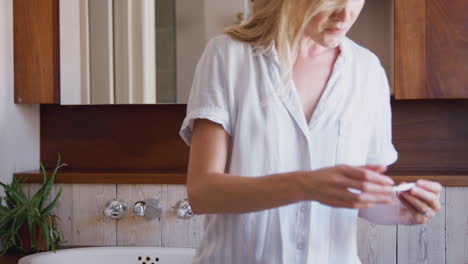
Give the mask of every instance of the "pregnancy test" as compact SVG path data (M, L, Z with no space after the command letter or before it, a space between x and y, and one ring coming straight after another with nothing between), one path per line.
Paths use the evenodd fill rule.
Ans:
M402 192L412 189L415 185L415 183L403 183L405 184L401 184L397 186L395 186L394 185L393 190L397 192Z
M409 190L416 185L414 184L416 183L405 183L397 186L394 186L392 187L395 192L403 192ZM348 188L348 191L358 194L362 192L361 191L353 188Z

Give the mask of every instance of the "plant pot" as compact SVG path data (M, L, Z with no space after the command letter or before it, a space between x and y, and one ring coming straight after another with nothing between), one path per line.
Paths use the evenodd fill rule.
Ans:
M37 224L35 227L35 232L34 236L35 240L35 249L31 248L30 229L29 231L28 224L24 223L21 227L19 231L20 238L23 243L23 247L24 251L28 252L35 251L48 251L46 240L47 239L43 238L42 230ZM56 216L52 215L52 220L55 224L56 222ZM49 228L52 226L48 219L47 220ZM41 237L43 240L41 245L39 245L39 244L41 240Z

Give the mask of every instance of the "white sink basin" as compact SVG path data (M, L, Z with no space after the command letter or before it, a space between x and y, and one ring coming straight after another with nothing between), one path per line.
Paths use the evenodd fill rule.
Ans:
M88 247L84 248L64 249L55 251L57 253L49 252L38 253L20 259L19 264L65 264L125 264L188 264L192 262L192 259L195 255L195 249L187 248L173 248L151 247Z

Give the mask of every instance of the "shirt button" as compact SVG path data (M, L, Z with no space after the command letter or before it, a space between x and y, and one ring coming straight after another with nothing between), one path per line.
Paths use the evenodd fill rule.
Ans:
M299 243L297 246L298 249L301 250L304 248L304 244L303 243Z
M303 205L300 209L300 210L303 214L306 210L306 209Z

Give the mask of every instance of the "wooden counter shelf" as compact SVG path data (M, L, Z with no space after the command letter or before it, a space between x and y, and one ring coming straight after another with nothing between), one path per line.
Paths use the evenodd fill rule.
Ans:
M143 172L139 171L94 171L64 171L57 173L55 183L80 184L186 184L186 172L180 171L175 171L155 172L147 171ZM389 171L386 175L388 175L394 179L397 184L401 182L413 182L420 178L439 182L444 186L455 187L453 186L463 187L468 187L468 172L416 172ZM29 177L26 183L42 183L42 174L38 171L28 171L14 174L17 179L28 175Z
M87 170L71 171L59 171L56 176L55 183L80 184L185 184L186 180L186 173L182 171L121 171ZM30 177L24 182L29 183L42 183L43 179L42 174L38 170L34 171L30 171L15 173L14 176L18 179L28 175ZM47 175L51 175L51 171L47 171Z
M438 182L442 185L448 187L468 187L468 171L439 172L435 171L429 172L425 171L419 171L421 172L415 171L410 172L394 171L389 171L386 175L390 176L397 184L403 182L414 182L419 179L424 179Z

